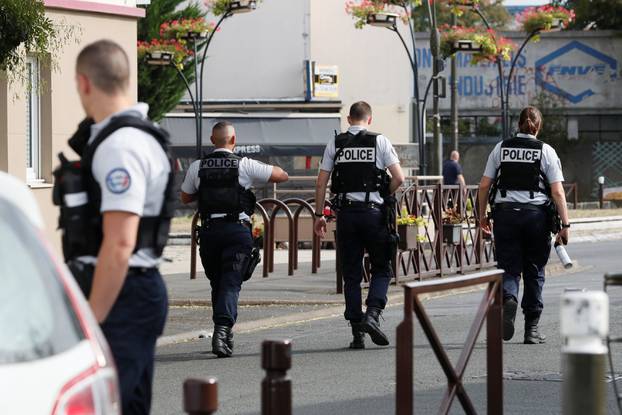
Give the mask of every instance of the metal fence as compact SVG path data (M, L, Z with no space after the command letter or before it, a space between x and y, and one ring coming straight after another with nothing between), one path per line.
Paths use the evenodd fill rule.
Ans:
M413 313L417 317L447 379L448 383L438 413L447 415L455 398L459 400L466 414L473 414L477 413L463 383L463 377L485 319L487 323L486 335L487 355L487 414L492 415L503 415L503 386L502 373L503 365L502 342L502 270L494 270L471 275L431 281L404 284L405 301L404 306L404 320L397 326L396 355L396 415L413 415L413 389L414 361L413 357L414 335L414 324ZM486 284L486 289L467 336L464 346L455 366L451 362L423 306L419 295L463 288Z

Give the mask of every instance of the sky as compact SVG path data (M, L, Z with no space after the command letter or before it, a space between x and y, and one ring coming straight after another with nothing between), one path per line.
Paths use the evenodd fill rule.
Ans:
M547 4L551 1L543 0L503 0L503 4L507 6L529 6Z

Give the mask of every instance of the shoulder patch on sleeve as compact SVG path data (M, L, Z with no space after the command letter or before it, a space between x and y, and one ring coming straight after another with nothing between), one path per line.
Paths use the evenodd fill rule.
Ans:
M121 194L125 192L130 188L131 184L131 177L129 173L126 169L122 168L115 168L108 173L106 177L106 185L109 191L115 194Z

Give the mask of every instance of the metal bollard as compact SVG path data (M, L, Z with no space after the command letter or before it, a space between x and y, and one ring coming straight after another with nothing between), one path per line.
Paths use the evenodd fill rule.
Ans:
M604 340L608 333L609 320L608 297L606 293L599 291L576 291L564 293L561 298L560 332L563 340L562 351L562 371L563 375L562 396L562 414L567 415L606 415L607 399L605 377L605 366L607 349Z
M291 380L287 377L287 372L291 367L291 340L277 341L267 341L262 342L262 368L266 371L266 375L262 382L261 415L292 415L292 387Z
M190 415L210 415L215 413L218 408L218 388L217 379L213 378L207 379L186 379L183 385L184 401L184 412Z

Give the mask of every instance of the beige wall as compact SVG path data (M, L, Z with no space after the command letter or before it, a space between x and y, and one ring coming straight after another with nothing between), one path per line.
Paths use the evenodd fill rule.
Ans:
M412 77L407 56L397 36L387 29L371 27L356 30L352 17L344 12L345 1L337 0L312 0L310 4L311 12L310 36L311 40L311 59L320 64L339 65L340 85L340 97L344 105L342 119L345 125L347 112L351 103L360 100L367 100L374 109L373 130L384 134L390 138L393 143L405 143L409 141L409 104L412 93ZM404 35L406 29L402 27Z
M47 15L56 22L62 19L68 24L79 25L81 33L77 42L68 43L58 55L58 67L52 71L43 69L41 76L46 85L41 97L41 148L40 152L42 173L46 183L32 187L46 223L46 232L56 249L60 249L60 234L56 231L58 214L57 208L53 206L51 194L52 170L57 164L57 154L62 150L71 158L75 156L66 143L78 124L85 116L75 89L74 76L74 64L79 51L87 44L102 38L112 39L122 45L128 53L132 67L131 90L135 99L137 95L136 68L136 18L102 14L48 10ZM4 81L0 81L0 102L8 105L0 105L0 169L5 171L23 180L26 180L26 151L25 147L26 125L25 90L8 90Z

